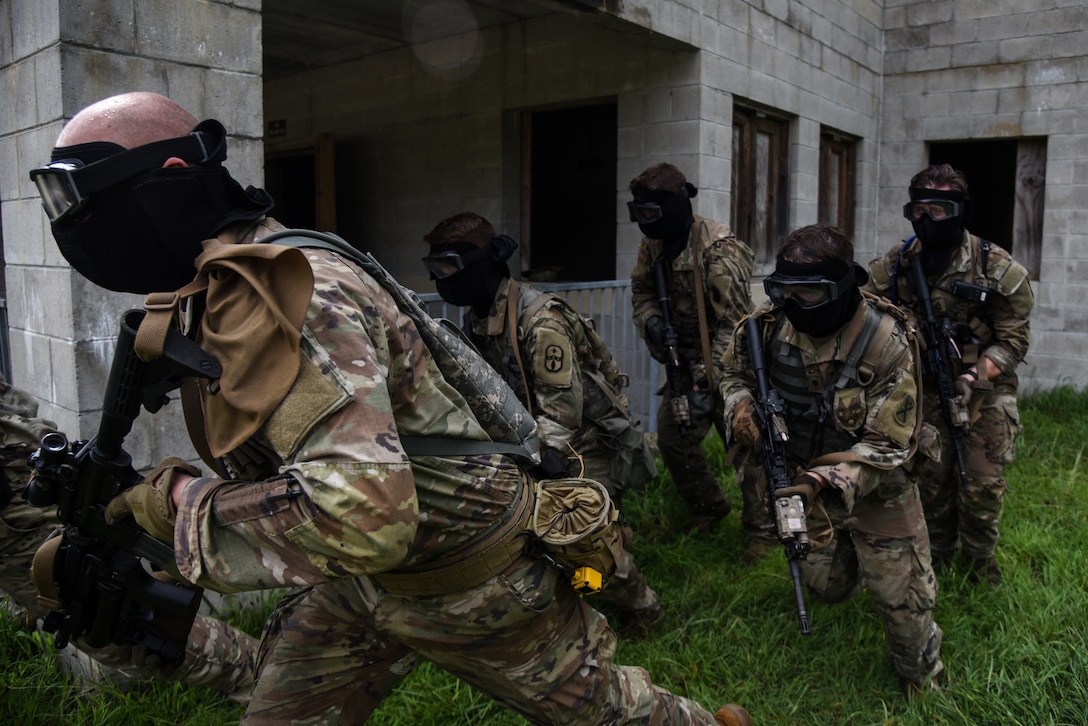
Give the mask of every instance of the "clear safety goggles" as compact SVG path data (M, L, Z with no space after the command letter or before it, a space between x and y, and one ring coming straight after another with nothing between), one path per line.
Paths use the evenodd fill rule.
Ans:
M36 185L46 213L52 223L75 215L86 204L88 191L82 192L73 173L84 166L80 160L65 160L52 163L44 167L32 170L29 177Z
M628 201L627 206L629 211L630 221L642 224L650 224L662 220L663 214L660 204L651 202L641 202Z
M848 275L844 280L832 281L822 276L788 277L773 274L764 279L764 288L769 298L776 306L784 307L787 300L792 300L802 308L807 309L815 308L836 300L854 285L853 275Z
M73 217L83 209L94 194L105 190L149 170L161 166L165 159L175 156L193 164L204 164L225 159L225 131L217 121L205 121L187 136L155 142L121 152L87 165L78 159L62 159L30 171L30 178L35 184L42 199L44 209L51 223L61 222Z
M925 199L908 202L903 208L903 215L907 220L918 221L927 215L934 221L940 221L960 215L962 207L960 203L942 199Z
M431 278L435 280L448 278L460 272L469 266L482 259L494 256L494 251L490 245L486 247L478 247L465 253L461 253L454 250L443 251L426 256L422 260Z

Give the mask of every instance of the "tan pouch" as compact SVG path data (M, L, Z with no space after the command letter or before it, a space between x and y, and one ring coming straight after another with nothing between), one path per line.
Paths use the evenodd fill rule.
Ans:
M588 566L602 575L602 588L614 574L623 549L623 535L618 512L604 486L597 481L583 478L567 478L534 481L534 504L528 527L556 560L574 570Z

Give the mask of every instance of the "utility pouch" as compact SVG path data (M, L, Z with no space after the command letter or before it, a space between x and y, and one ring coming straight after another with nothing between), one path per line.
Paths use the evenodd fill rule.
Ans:
M623 551L623 534L618 512L604 486L597 481L581 478L567 478L534 481L534 502L529 524L529 531L543 547L551 561L572 577L572 583L582 594L591 594L603 588L614 574Z

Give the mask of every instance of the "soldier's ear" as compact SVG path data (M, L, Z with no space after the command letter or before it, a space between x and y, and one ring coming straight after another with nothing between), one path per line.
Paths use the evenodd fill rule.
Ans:
M856 262L852 263L854 267L855 281L856 286L860 287L865 285L869 280L870 276L868 270L863 266Z
M508 260L517 248L519 244L511 237L503 233L492 238L493 254L493 259L500 262Z

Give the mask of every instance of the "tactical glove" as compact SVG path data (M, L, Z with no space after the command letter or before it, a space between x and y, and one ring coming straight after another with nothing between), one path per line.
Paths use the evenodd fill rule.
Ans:
M665 363L665 324L663 316L653 316L647 320L645 332L647 344L652 358L661 363Z
M971 399L974 384L978 381L979 376L975 368L969 368L954 381L954 387L961 400L962 406L967 406Z
M689 397L690 401L690 415L693 420L704 419L712 414L714 402L714 397L707 381L703 379L694 387L692 392Z
M794 495L799 495L804 505L805 510L809 511L812 503L819 491L825 487L824 480L816 475L808 472L804 472L793 479L792 485L775 491L774 499L788 498Z
M761 435L761 431L754 404L751 398L742 398L733 409L732 429L734 441L744 447L753 448Z
M177 457L168 457L160 463L156 469L138 484L120 493L109 502L105 511L106 520L111 524L116 524L130 514L141 527L157 539L172 543L174 539L174 528L176 513L176 508L170 495L170 486L175 470L180 470L192 476L201 476L200 470Z

